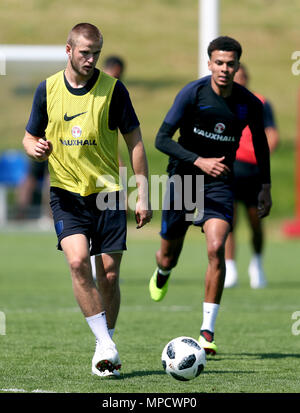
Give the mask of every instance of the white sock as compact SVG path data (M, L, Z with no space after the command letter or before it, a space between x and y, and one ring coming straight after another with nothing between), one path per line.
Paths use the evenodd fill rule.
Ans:
M237 284L238 278L238 276L236 264L234 260L230 259L226 259L225 262L226 268L226 272L224 284L224 288L228 288L233 287Z
M108 329L109 334L111 338L112 339L114 332L115 329L113 327L112 329Z
M220 305L218 304L213 303L203 302L203 322L201 328L201 330L209 330L210 332L214 332L215 325L216 319Z
M255 263L257 265L261 265L262 263L262 254L259 254L255 253L254 255L253 253L252 259L251 261Z
M109 331L107 327L106 315L105 311L98 314L88 317L86 317L86 320L95 336L97 341L100 345L104 344L106 346L111 345L113 342L109 333Z
M159 268L158 271L160 274L166 276L170 274L171 272L171 270L163 270Z
M237 269L236 265L235 260L231 259L226 259L225 262L226 266L226 270L227 270L235 274L237 274Z

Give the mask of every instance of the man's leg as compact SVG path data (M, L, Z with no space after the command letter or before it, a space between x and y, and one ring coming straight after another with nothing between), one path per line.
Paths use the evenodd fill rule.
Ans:
M110 253L108 254L104 253L100 255L95 257L96 271L99 292L104 309L105 308L108 327L111 330L115 328L120 306L120 291L119 282L120 266L122 258L122 253Z
M223 289L225 274L225 265L224 252L226 239L230 230L230 224L224 220L218 219L209 219L203 226L206 238L208 261L205 284L205 302L220 304Z
M93 280L91 266L88 241L84 234L76 234L62 238L61 245L70 267L73 288L74 294L84 316L96 338L99 348L93 359L92 366L96 371L112 370L115 368L120 368L120 362L118 353L108 331L106 318L105 307L98 290Z
M247 213L252 234L252 246L255 254L262 254L264 237L263 236L263 231L261 219L258 216L258 211L256 207L252 206L247 208Z
M206 352L214 355L217 351L217 348L214 342L214 333L215 323L218 312L223 290L225 275L225 244L227 236L230 230L230 224L223 220L214 218L206 221L203 227L205 233L207 246L208 264L205 281L205 293L203 307L203 322L201 328L199 341L203 348L205 348Z
M250 278L250 284L252 288L261 288L265 287L267 283L264 272L262 262L262 254L263 250L264 238L263 229L261 220L258 216L257 208L253 206L247 208L247 213L250 225L251 231L251 241L253 250L253 254L248 270Z
M119 280L120 266L122 257L122 253L115 253L104 253L98 256L95 256L94 262L95 266L95 271L97 284L102 304L105 310L108 332L112 340L120 306L120 295ZM96 348L92 364L92 372L99 376L112 377L110 376L119 377L121 374L117 371L121 366L120 358L118 367L111 370L107 369L103 372L99 372L99 370L96 366L98 360L102 353L102 347L98 340L96 342Z
M170 270L176 266L180 254L182 249L185 236L176 239L170 240L161 239L161 245L159 250L157 251L156 256L157 265L158 265L160 269L165 270Z
M92 277L91 267L88 242L86 236L82 234L73 234L75 235L68 236L62 239L61 246L64 252L70 268L72 283L74 294L84 316L89 317L104 311L104 308L101 302L98 290L97 289Z
M151 298L155 301L159 301L162 300L167 292L168 286L169 277L172 269L176 266L179 256L181 252L184 240L184 236L176 239L171 240L161 239L161 245L159 250L157 251L156 256L157 267L153 275L150 280L149 289Z
M233 229L228 235L225 246L225 254L226 274L224 286L225 288L229 288L233 287L237 285L238 276L235 258L236 256L236 247L234 230L236 225L237 217L237 203L234 204L233 225Z

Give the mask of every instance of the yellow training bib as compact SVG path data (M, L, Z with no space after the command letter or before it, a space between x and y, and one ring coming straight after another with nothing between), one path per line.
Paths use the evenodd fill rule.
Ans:
M46 138L53 144L53 151L49 158L50 185L86 196L104 190L108 192L119 191L121 187L119 181L118 142L118 130L110 130L108 121L110 101L117 80L100 71L97 81L90 91L83 95L74 95L67 89L64 79L64 72L60 71L46 80L48 124L46 131Z

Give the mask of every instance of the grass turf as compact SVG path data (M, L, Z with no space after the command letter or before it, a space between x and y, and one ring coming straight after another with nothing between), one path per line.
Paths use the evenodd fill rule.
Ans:
M171 338L182 335L198 337L202 317L201 306L206 263L205 244L200 233L192 229L188 237L178 266L173 272L168 294L161 303L152 303L148 295L148 281L154 267L154 255L159 243L159 237L152 235L143 240L144 234L132 235L134 230L129 232L128 249L123 261L121 280L122 303L115 336L123 364L121 380L102 380L91 375L91 360L94 348L94 339L73 297L67 266L63 255L54 248L56 240L54 234L0 233L1 246L0 309L6 315L6 335L0 335L1 362L0 369L0 391L4 393L8 389L30 392L37 390L60 393L259 393L297 393L300 389L298 373L300 365L300 337L292 334L292 314L299 309L299 286L297 254L299 250L299 241L270 241L266 247L265 264L269 285L265 290L251 290L246 272L250 254L249 245L239 242L238 266L240 271L239 286L231 290L225 290L216 327L216 341L221 352L213 358L209 358L204 372L195 380L188 382L178 382L166 375L161 366L160 355L164 346Z
M216 339L221 353L209 362L204 372L197 380L187 383L177 383L162 372L159 355L167 340L183 333L197 337L201 318L201 303L203 296L203 276L206 263L204 242L192 237L187 240L180 263L173 273L169 292L163 303L152 303L148 296L148 278L152 274L158 237L150 235L148 240L129 239L129 250L124 259L122 273L122 305L116 336L123 363L123 379L116 382L104 382L90 376L90 363L94 347L93 339L73 298L69 276L63 256L53 248L56 241L53 235L31 234L1 234L0 310L6 314L7 334L0 337L1 360L0 367L0 387L30 390L38 389L59 392L271 392L298 392L300 387L296 376L299 365L299 336L293 336L291 314L299 309L298 291L299 283L298 241L267 243L266 266L270 286L264 291L252 291L249 287L246 273L250 250L243 239L239 244L240 286L234 290L225 290L217 324ZM166 157L154 149L154 137L178 90L187 82L197 77L198 37L198 3L193 1L167 0L119 2L115 0L88 0L84 2L44 0L22 2L4 0L0 30L3 44L63 44L70 28L80 21L90 21L100 26L105 36L103 58L111 53L121 53L128 63L124 81L129 89L140 120L149 159L150 172L160 174L165 172ZM251 88L266 95L273 103L282 139L279 149L272 157L274 206L271 215L278 220L294 214L294 146L296 131L296 97L299 79L292 74L292 52L298 49L298 2L262 2L258 0L227 1L220 4L220 33L236 37L244 45L243 61L249 68L251 75ZM21 142L31 106L34 87L48 74L38 70L33 76L13 73L8 65L7 76L1 76L2 100L0 107L2 116L0 149L21 148ZM273 220L272 239L277 226Z

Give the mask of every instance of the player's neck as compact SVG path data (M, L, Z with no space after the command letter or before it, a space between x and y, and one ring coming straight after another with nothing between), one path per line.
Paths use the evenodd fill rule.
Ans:
M231 83L224 87L222 86L217 85L216 83L212 81L211 84L211 86L214 92L218 95L224 98L226 98L230 96L232 92L232 83Z
M66 68L65 72L65 76L67 80L71 87L76 88L80 88L84 87L94 74L94 71L93 71L88 75L82 75L73 70L69 65Z

